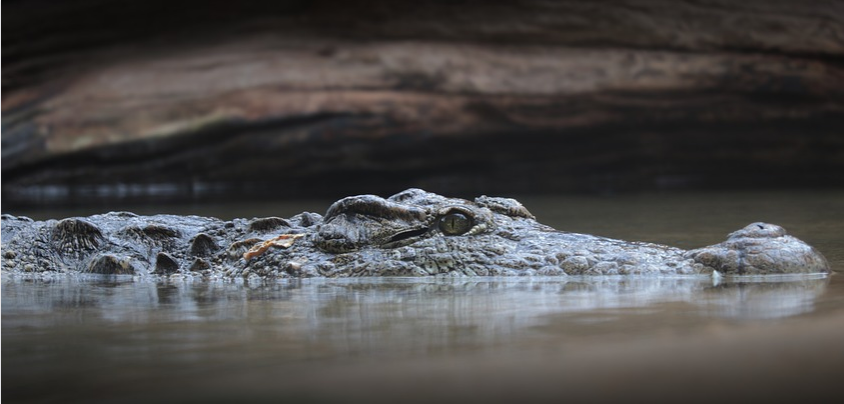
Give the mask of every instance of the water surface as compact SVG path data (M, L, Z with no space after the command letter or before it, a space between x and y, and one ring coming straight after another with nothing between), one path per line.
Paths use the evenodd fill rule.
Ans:
M707 277L557 277L544 278L289 280L263 282L186 280L162 282L138 282L129 277L58 276L48 281L2 274L2 395L9 402L232 402L423 402L600 401L640 399L667 401L741 400L819 399L834 396L844 371L844 283L842 275L750 278L717 282ZM780 224L824 253L835 269L844 269L844 192L742 193L630 196L614 198L560 197L518 198L543 222L565 230L670 244L686 248L719 242L727 233L757 220ZM192 213L222 217L289 216L301 210L325 211L328 202L281 206L291 212L272 212L272 205L256 204L222 207L161 207L161 213ZM39 218L95 213L81 212L25 212Z

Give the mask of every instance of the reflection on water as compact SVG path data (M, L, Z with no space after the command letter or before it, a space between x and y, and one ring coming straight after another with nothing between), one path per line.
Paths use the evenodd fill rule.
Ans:
M812 312L819 301L827 299L831 276L812 276L731 280L716 284L708 277L602 277L454 279L314 279L248 283L231 281L133 282L130 278L61 276L49 281L4 274L2 280L3 366L3 374L4 398L41 401L87 401L102 393L113 399L133 392L137 402L160 398L161 392L138 386L168 385L167 397L179 390L189 402L197 395L215 395L204 388L183 389L182 383L206 386L206 380L228 380L234 368L255 378L278 378L285 391L296 386L310 393L326 373L351 360L367 362L376 358L412 362L433 357L447 358L474 353L491 357L522 356L523 350L550 344L577 350L585 340L620 331L631 341L654 336L654 329L686 329L691 332L715 321L742 322L781 318ZM233 384L228 392L238 396L256 387L246 382ZM302 380L282 382L291 372L303 372ZM353 369L354 373L379 371L375 366Z
M827 275L731 280L715 283L709 277L609 277L450 279L314 279L247 284L233 281L137 283L130 279L62 277L51 281L35 281L3 274L2 303L4 337L13 331L100 323L108 325L184 322L221 322L243 320L267 324L294 338L320 339L337 351L375 347L380 350L394 343L397 350L417 349L443 349L463 338L475 346L517 338L532 327L543 325L552 314L622 310L626 313L679 307L685 315L742 319L778 318L809 312L830 281Z
M708 315L740 319L770 319L795 315L811 312L814 307L814 301L824 292L828 280L828 276L818 276L814 278L810 276L805 278L795 277L787 277L778 280L752 279L722 283L706 289L704 293L707 297L700 297L699 301L702 310Z

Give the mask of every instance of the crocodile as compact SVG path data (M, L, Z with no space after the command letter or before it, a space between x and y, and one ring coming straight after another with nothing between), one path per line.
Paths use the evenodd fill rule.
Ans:
M562 231L542 224L520 203L512 198L481 196L471 200L446 197L419 189L409 189L386 198L373 195L350 196L334 202L323 215L305 212L286 219L279 217L225 220L207 217L166 215L139 216L125 211L90 216L41 221L4 214L1 219L3 272L83 273L151 277L191 276L241 278L359 277L368 276L464 276L669 275L743 275L829 273L829 264L817 250L789 234L780 226L756 222L732 233L722 243L691 250L644 242L634 242Z

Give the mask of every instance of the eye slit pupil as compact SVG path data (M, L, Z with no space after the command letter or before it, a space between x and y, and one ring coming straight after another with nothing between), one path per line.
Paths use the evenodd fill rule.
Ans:
M439 219L439 229L446 235L458 235L463 234L470 230L473 226L472 219L463 213L455 212L450 212Z

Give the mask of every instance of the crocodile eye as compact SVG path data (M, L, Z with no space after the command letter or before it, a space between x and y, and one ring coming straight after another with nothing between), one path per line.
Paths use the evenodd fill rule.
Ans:
M458 235L463 234L470 230L473 226L473 222L471 218L464 214L459 212L451 212L439 218L439 229L446 235Z

